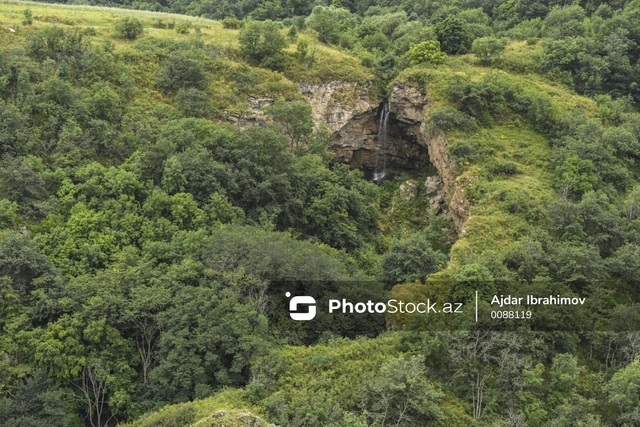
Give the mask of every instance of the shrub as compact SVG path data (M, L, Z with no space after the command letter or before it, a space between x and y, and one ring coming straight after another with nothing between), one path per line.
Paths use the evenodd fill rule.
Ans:
M382 263L385 279L387 286L391 286L398 283L418 281L424 282L427 276L440 270L440 265L446 262L447 257L440 252L433 250L429 242L423 236L418 235L404 242L398 242L393 245L390 251L383 256Z
M465 162L474 162L478 160L479 156L479 145L477 141L471 140L458 140L450 144L448 148L449 153L454 159L459 164Z
M447 54L440 51L440 42L433 40L428 40L411 46L406 56L412 65L424 63L441 64L446 60Z
M117 22L115 28L116 31L119 36L128 40L134 40L143 33L143 25L137 18L131 17L125 17Z
M243 21L241 21L234 17L228 17L224 19L223 18L222 24L224 29L235 29L233 30L241 29L244 25Z
M443 110L438 110L431 114L431 128L433 129L437 128L446 132L454 129L458 129L471 132L477 130L478 126L476 120L468 115L452 107L450 107Z
M287 36L290 42L292 42L292 43L296 41L298 36L298 32L296 26L291 26L288 31L287 34Z
M302 39L298 41L296 49L296 55L299 60L302 61L307 57L308 53L308 47L309 45L307 40L303 39Z
M497 160L496 162L489 166L489 170L492 174L499 175L514 175L519 172L518 168L516 164L512 162L503 160Z
M33 21L33 17L32 13L30 9L25 9L23 12L24 18L22 22L25 26L31 25Z
M188 34L190 29L191 27L192 29L192 25L190 22L186 21L181 21L176 23L174 28L175 28L176 33L181 34Z
M445 89L446 94L449 100L457 104L458 108L462 111L477 119L482 124L491 126L495 118L505 111L508 105L507 100L513 93L514 89L509 82L499 76L488 76L479 82L474 82L467 78L454 79Z
M201 88L206 84L206 73L203 59L196 51L184 50L180 50L170 55L162 68L158 83L161 88L169 90L192 87Z
M474 40L472 46L472 51L480 61L482 64L489 65L495 62L500 58L506 47L506 39L498 39L494 37L484 37Z
M531 46L535 45L539 42L539 38L534 37L532 38L528 38L526 42L527 42L527 45Z
M204 92L195 88L187 88L185 89L180 89L176 96L176 101L178 106L187 117L206 118L209 116L209 96Z

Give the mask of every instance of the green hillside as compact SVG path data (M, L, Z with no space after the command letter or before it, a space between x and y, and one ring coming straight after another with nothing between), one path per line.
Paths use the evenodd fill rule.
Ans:
M214 21L201 17L100 7L1 1L0 6L0 425L5 426L346 426L634 426L640 424L640 348L637 344L640 259L640 115L637 110L640 49L640 3L558 5L547 2L379 4L288 5L289 13L280 3L238 4L244 13L201 13L200 4L128 4L123 6L183 12L201 16L282 19ZM395 178L377 185L361 170L333 160L335 140L325 123L318 123L301 85L357 82L362 94L341 89L331 97L339 121L365 97L377 109L348 120L374 120L361 128L377 133L381 108L396 87L411 87L426 95L423 121L410 128L430 144L442 135L442 155L451 161L454 180L437 210L424 180L434 177L434 168L389 168ZM283 294L313 295L320 301L332 298L473 303L476 290L483 302L495 295L559 295L585 299L585 305L565 310L542 307L514 330L487 319L409 315L332 316L319 310L313 322L291 322ZM392 132L406 131L407 123L391 122ZM239 126L243 117L257 125Z

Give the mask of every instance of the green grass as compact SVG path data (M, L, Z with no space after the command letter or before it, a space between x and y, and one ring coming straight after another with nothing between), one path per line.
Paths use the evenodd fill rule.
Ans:
M239 59L237 35L239 30L224 29L221 22L203 18L167 13L78 5L49 4L14 0L0 0L0 40L0 46L14 46L29 31L51 25L58 25L65 28L94 28L98 35L93 38L101 40L110 39L115 45L115 52L125 55L133 55L132 48L136 44L118 37L114 30L115 22L127 16L132 16L142 21L144 25L144 33L138 40L167 38L177 41L191 41L197 38L204 44L230 54L231 58L235 61ZM308 32L304 32L299 36L309 42L309 54L314 60L300 62L291 55L288 65L282 73L285 78L294 82L321 83L339 80L353 82L364 82L373 78L372 71L363 67L358 59L339 49L320 43L314 35ZM188 34L178 34L174 29L154 27L158 21L171 22L188 21L193 25ZM24 18L23 11L28 8L33 12L33 24L27 27L22 24ZM291 54L296 51L296 43L291 43L285 51ZM265 69L257 72L273 73ZM14 29L15 33L10 32L9 28ZM285 34L287 30L283 29L281 33ZM198 27L199 34L195 33Z

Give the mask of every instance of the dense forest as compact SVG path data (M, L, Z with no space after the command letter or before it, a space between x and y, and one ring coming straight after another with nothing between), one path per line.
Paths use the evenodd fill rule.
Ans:
M640 426L640 261L640 2L486 1L319 2L214 0L186 2L91 2L95 6L0 2L0 425L9 427L128 426L242 426L268 422L283 426ZM469 210L462 228L431 204L423 182L434 175L433 169L393 169L394 179L377 184L361 169L334 160L333 135L325 123L318 123L300 84L325 84L338 81L365 85L371 98L383 104L398 84L420 88L430 99L421 133L443 135ZM321 312L313 322L291 323L284 292L362 301L395 298L470 302L476 290L484 298L508 293L586 297L586 305L568 310L539 309L532 320L512 329L488 320L476 324L465 316L453 325L426 316L330 316ZM270 98L260 126L242 126L232 120L253 115L251 99Z

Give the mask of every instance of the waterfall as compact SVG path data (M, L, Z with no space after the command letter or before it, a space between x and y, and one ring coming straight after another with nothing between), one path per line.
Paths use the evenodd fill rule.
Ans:
M380 114L380 118L378 130L378 138L376 152L376 158L375 171L372 179L377 183L381 183L386 175L386 165L387 143L387 130L389 114L389 109L388 104L386 101L382 106Z

